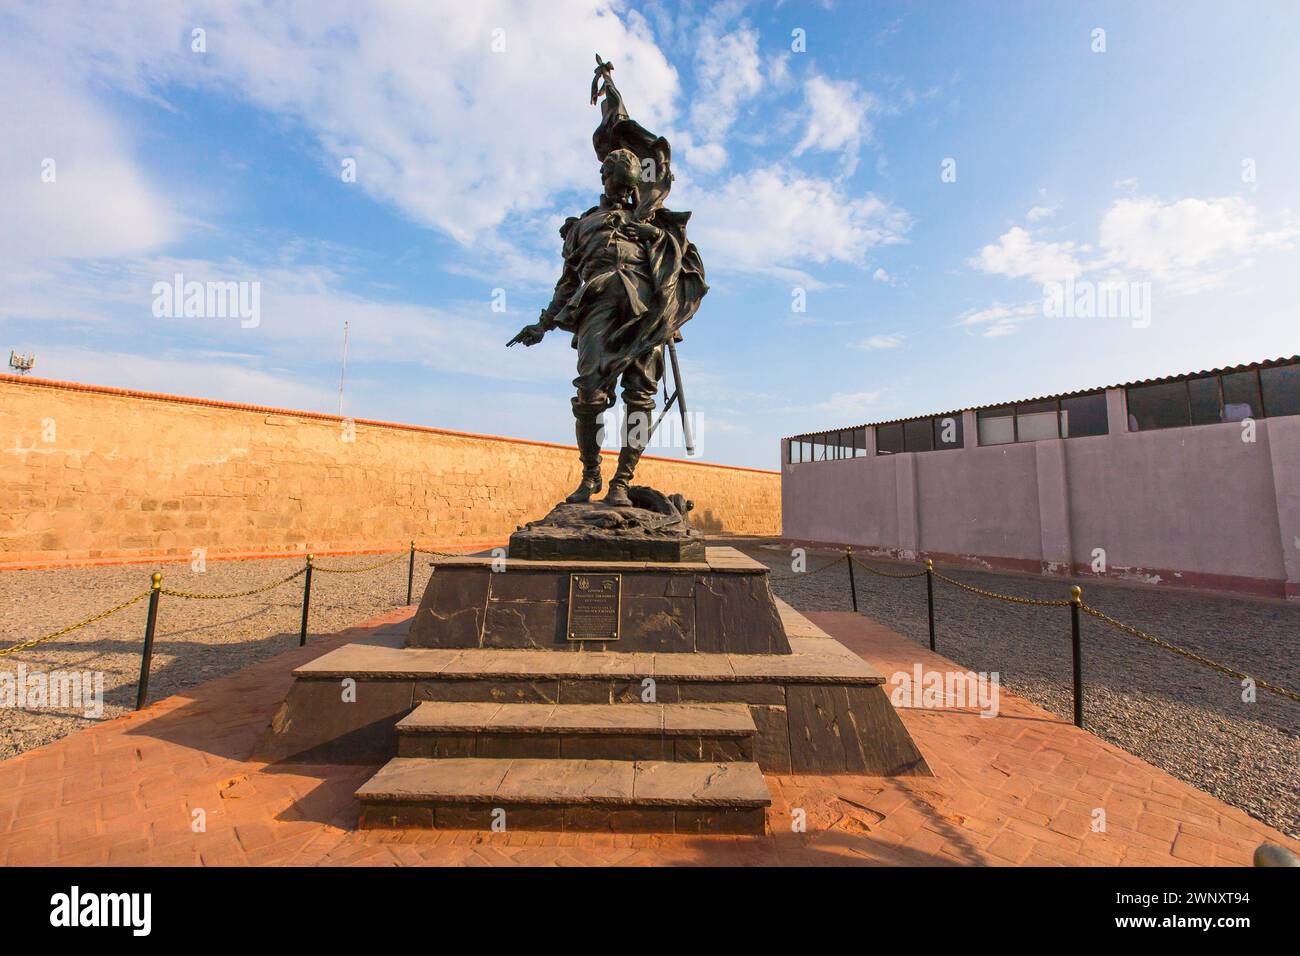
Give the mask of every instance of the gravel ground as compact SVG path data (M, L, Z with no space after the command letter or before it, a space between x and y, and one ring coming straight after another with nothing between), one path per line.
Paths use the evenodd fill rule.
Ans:
M1086 723L1087 729L1294 837L1300 837L1300 705L1260 689L1256 704L1242 703L1238 682L1084 617ZM1088 603L1132 625L1238 669L1292 689L1300 687L1300 607L1282 602L1084 582ZM972 671L999 671L1003 686L1066 718L1072 714L1068 610L1026 607L984 599L936 581L937 650ZM224 602L162 597L150 684L150 700L159 699L297 646L302 577L269 592ZM151 565L128 565L0 573L0 609L6 622L0 648L47 633L147 590ZM0 671L92 670L104 673L104 718L133 708L146 603L142 601L104 621L0 660ZM405 596L406 562L401 560L372 572L314 575L309 636L330 634L400 605ZM924 581L894 581L864 573L856 575L861 611L920 643L928 640ZM193 592L246 591L303 567L297 558L210 562L205 573L195 574L186 563L163 565L164 587ZM0 708L0 760L87 726L91 720L76 710ZM774 592L801 610L850 610L847 572L842 565L805 577L773 581ZM950 576L986 589L1030 597L1062 598L1068 581L961 569ZM781 572L789 572L788 551L770 541L727 540ZM362 567L379 562L383 555L321 558L322 567ZM417 556L416 599L427 579L427 556ZM836 553L811 551L808 565L816 570ZM868 559L883 570L911 570L914 566Z
M1293 837L1300 837L1300 704L1259 689L1256 703L1243 703L1240 682L1084 616L1082 627L1086 729ZM1117 619L1184 648L1290 690L1300 689L1300 606L1278 600L1252 599L1082 580L1085 602ZM974 672L999 672L1002 686L1069 720L1073 715L1069 610L1016 605L984 598L935 581L936 651ZM860 611L910 638L929 645L925 580L891 580L859 571L855 571ZM847 570L843 564L817 573L773 582L773 591L800 611L851 610ZM1034 598L1063 599L1073 582L1027 575L939 568L953 578L992 591ZM779 545L751 540L728 541L785 575L790 573L789 551ZM896 574L919 566L868 558L865 563ZM837 555L830 551L809 551L807 569L816 570Z
M255 596L226 600L189 600L166 595L161 596L148 696L154 701L275 655L298 644L304 578ZM147 590L152 571L162 570L164 588L200 593L244 591L284 577L304 567L303 557L208 562L205 573L194 573L188 564L109 566L0 573L0 612L4 621L0 648L47 634ZM104 719L134 708L147 599L104 620L31 649L0 658L0 672L16 673L18 664L25 664L29 673L56 671L103 671ZM406 558L370 572L346 574L324 573L320 567L359 568L381 562L385 555L319 557L313 579L308 637L330 634L370 619L405 602L407 567ZM0 706L0 760L43 745L90 724L80 709L24 710ZM417 601L427 579L429 557L417 554L414 594Z

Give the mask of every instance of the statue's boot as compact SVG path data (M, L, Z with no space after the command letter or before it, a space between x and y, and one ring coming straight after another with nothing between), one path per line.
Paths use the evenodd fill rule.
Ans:
M565 500L569 503L586 503L602 489L603 484L601 475L600 434L601 426L600 413L604 408L596 409L574 402L576 439L583 468L581 479L577 487Z
M630 507L632 503L629 496L629 491L636 467L648 441L654 406L628 406L623 432L623 445L620 451L616 470L603 500L605 504L617 507Z

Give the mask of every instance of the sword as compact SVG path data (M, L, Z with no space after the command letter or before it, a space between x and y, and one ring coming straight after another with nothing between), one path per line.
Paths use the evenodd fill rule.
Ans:
M662 412L652 425L647 438L647 443L666 416L674 403L678 406L683 428L683 435L688 456L693 456L695 452L695 445L688 417L680 370L674 342L670 339L667 345L674 382L674 392L666 401Z

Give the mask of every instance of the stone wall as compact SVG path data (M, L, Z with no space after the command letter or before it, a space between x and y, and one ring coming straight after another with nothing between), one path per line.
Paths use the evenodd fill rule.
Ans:
M350 437L347 422L339 417L0 375L0 563L7 565L189 554L205 547L209 556L307 551L397 550L414 539L424 547L499 543L521 523L542 515L578 481L579 466L573 447L357 419ZM780 479L778 473L646 457L637 480L694 499L696 524L708 531L777 534L780 528Z

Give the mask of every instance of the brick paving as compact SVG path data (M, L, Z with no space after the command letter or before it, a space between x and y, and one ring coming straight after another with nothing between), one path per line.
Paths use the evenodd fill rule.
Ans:
M295 649L0 763L0 865L637 865L676 864L835 865L869 864L1108 865L1248 865L1258 843L1276 842L1300 853L1299 843L1019 697L1003 692L999 717L985 719L972 711L903 709L900 715L935 770L935 778L768 776L773 802L763 837L450 831L357 831L354 790L373 773L375 766L262 765L246 759L290 684L292 668L346 642L400 631L413 609L403 608L300 649ZM826 611L808 617L888 675L920 663L925 670L956 670L956 665L863 616ZM1105 809L1106 831L1093 832L1094 810ZM793 832L792 819L804 818L806 831Z

